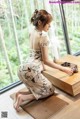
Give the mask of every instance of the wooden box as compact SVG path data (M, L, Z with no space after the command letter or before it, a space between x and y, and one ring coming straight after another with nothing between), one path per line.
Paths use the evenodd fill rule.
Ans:
M56 62L59 63L59 64L64 62L68 62L76 64L78 67L78 73L75 73L71 76L70 76L67 74L59 70L52 68L51 68L47 66L46 65L47 69L46 67L47 71L46 69L43 73L53 84L55 86L70 94L74 96L80 93L80 57L76 56L66 55L68 56L65 56L61 58Z

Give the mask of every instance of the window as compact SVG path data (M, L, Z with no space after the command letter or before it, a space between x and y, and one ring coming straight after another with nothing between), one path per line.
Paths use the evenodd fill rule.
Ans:
M62 56L66 54L67 54L67 52L64 34L63 32L61 15L60 10L59 4L55 3L50 4L48 0L1 0L0 3L0 89L6 88L5 87L14 84L12 83L16 84L17 80L18 82L19 80L17 76L17 71L18 67L27 57L30 49L29 44L29 38L30 22L30 18L35 9L47 9L49 6L49 11L50 9L53 16L53 19L51 31L49 33L51 42L50 49L51 47L50 54L52 58L55 56L57 57L57 55ZM64 4L64 8L67 26L68 33L70 44L72 54L76 53L79 49L79 48L80 40L79 42L80 35L79 30L80 32L80 27L79 29L80 23L80 14L79 16L80 8L80 4ZM46 3L48 4L50 5L46 5Z
M80 50L80 13L79 15L80 9L80 4L76 2L75 3L69 4L64 4L64 8L66 20L67 25L68 35L69 40L71 49L71 53L74 54Z

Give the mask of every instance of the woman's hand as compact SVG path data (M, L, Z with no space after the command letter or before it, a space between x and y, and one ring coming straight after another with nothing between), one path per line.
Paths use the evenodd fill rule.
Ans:
M72 69L67 67L63 67L62 71L68 74L68 75L72 75L73 74L73 70Z

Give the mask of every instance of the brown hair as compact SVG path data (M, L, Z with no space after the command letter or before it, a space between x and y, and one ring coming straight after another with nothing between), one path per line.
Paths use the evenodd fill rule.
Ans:
M34 26L37 27L38 27L38 22L40 19L41 23L42 21L43 27L48 23L52 21L52 17L51 14L50 14L45 10L39 10L38 12L37 8L34 12L33 16L31 18L31 24L32 22Z

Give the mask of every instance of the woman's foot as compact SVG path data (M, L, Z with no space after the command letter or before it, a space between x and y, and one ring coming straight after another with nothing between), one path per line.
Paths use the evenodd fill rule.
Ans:
M16 111L19 112L20 110L20 106L24 101L29 100L30 100L30 101L35 99L34 95L32 94L23 95L25 94L19 94L16 101L14 105L13 105Z
M14 106L14 109L18 112L20 112L21 108L19 108L21 107L17 108L17 104L16 103L12 106Z
M20 105L21 105L23 101L22 98L23 94L18 94L17 97L16 101L13 105L13 106L18 113L20 110Z

